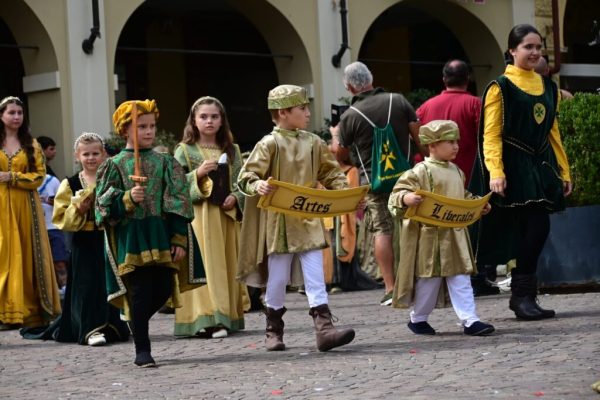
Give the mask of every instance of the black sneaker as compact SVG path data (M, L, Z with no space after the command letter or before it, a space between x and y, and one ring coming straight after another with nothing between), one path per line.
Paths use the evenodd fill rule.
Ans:
M407 325L410 330L414 333L418 335L435 335L436 331L426 321L414 323L410 321L409 321Z
M142 368L149 368L156 367L156 363L149 352L141 352L137 354L134 363L138 366Z
M482 336L487 335L492 333L496 330L493 325L484 323L480 321L475 321L472 325L468 327L464 327L464 334L472 336Z

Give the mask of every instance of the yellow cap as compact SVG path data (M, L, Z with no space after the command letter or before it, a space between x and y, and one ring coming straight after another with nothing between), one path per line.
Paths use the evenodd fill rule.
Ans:
M160 114L155 100L146 100L132 100L124 102L117 108L113 114L113 121L117 134L121 135L125 135L125 128L132 120L132 111L135 103L137 106L138 117L144 114L154 113L157 120Z

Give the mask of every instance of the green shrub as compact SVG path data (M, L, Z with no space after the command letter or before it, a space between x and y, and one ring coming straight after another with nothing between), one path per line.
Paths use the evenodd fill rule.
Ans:
M600 95L585 93L577 93L573 99L560 103L559 124L562 141L570 163L571 178L574 185L573 193L567 199L568 205L577 206L600 204Z
M415 110L421 106L425 101L439 94L432 90L423 88L418 88L406 94L406 98Z
M171 154L173 153L175 145L179 142L178 141L174 134L162 129L157 131L153 146L157 146L161 145L166 146ZM110 132L109 137L104 140L106 144L112 151L116 153L125 147L126 143L126 139L117 135L115 132Z

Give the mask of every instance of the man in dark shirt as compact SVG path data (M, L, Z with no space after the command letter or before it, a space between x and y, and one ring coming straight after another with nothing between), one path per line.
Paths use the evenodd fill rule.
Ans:
M360 62L353 62L344 69L344 85L353 96L351 104L361 112L378 127L383 128L388 122L388 116L391 116L389 121L397 138L405 157L410 157L411 150L410 137L419 146L418 133L419 124L414 109L406 99L400 93L391 95L382 89L373 87L373 77L366 65ZM387 206L390 193L369 193L366 198L367 202L366 211L371 216L371 225L369 229L374 233L374 256L380 268L385 285L385 296L381 301L381 305L391 305L395 280L393 270L394 257L392 240L393 228L393 220ZM338 150L343 158L352 147L356 148L362 162L359 166L361 180L361 184L368 184L368 178L371 174L373 134L373 126L359 113L349 108L341 117L339 125L332 129L333 143L340 142Z

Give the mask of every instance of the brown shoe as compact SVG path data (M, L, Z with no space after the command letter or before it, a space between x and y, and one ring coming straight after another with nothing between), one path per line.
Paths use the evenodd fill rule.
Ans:
M319 351L327 351L333 348L345 345L351 342L355 336L355 331L351 329L336 330L332 322L333 317L327 304L323 304L310 309L309 314L313 317L316 334L317 347Z
M283 314L288 310L284 307L278 310L267 307L265 310L266 320L266 333L265 346L268 351L280 351L285 350L285 345L283 341L284 322L282 319Z

